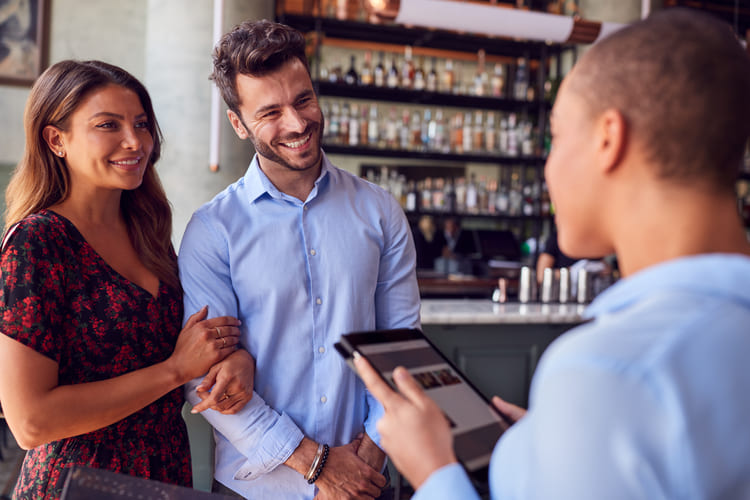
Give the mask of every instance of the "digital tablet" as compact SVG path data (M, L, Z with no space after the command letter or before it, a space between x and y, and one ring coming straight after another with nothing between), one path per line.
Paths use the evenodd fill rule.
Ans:
M497 410L435 346L418 329L397 329L345 333L335 347L353 369L352 357L355 351L365 357L386 382L396 390L392 377L393 370L398 366L405 367L443 411L451 427L454 439L454 450L457 458L468 471L484 475L486 471L496 442L509 425Z

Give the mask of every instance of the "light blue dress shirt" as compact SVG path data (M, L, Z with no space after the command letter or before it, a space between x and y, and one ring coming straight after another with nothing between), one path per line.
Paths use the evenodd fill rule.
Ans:
M307 484L302 475L283 465L305 436L334 447L348 443L362 430L379 443L375 425L383 410L332 346L343 333L355 331L419 326L419 299L412 234L402 209L390 193L332 165L324 156L320 175L305 203L279 191L260 170L256 155L244 176L194 213L183 237L179 254L180 275L185 295L185 318L208 303L210 316L232 315L241 319L242 343L256 359L255 391L251 402L236 415L222 415L209 409L202 413L214 427L216 442L215 479L249 498L312 499L316 488ZM185 387L188 400L195 405L197 379Z
M737 255L712 254L678 259L642 271L608 289L586 310L593 320L563 335L547 349L534 376L527 415L503 435L496 445L490 467L490 486L492 499L652 499L750 499L750 282L750 258ZM462 468L454 464L436 471L413 497L422 500L478 498Z

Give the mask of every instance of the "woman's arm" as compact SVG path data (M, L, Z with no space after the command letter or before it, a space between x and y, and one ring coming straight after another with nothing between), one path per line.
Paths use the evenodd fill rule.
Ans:
M73 385L58 385L58 363L5 335L0 334L0 396L6 420L21 448L30 449L45 443L94 431L112 424L143 408L172 390L207 372L210 367L236 350L239 339L238 319L222 317L205 320L207 307L190 317L179 337L173 354L163 362L106 380ZM220 328L222 337L218 339L216 327Z

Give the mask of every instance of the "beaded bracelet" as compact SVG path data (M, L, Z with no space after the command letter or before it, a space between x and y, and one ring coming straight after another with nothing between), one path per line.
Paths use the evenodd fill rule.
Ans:
M327 444L323 444L324 450L320 462L314 475L312 478L308 479L308 483L313 484L319 477L326 463L330 448Z

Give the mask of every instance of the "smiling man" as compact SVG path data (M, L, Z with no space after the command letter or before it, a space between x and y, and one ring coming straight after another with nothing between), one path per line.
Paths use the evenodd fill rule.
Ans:
M384 458L374 424L383 411L333 349L333 343L346 331L419 326L419 299L415 268L415 251L406 217L396 200L386 191L333 166L320 148L324 121L309 75L303 34L284 25L261 21L245 22L223 37L215 49L213 77L228 106L228 117L237 135L252 142L256 153L245 175L196 212L185 231L179 255L180 272L189 311L193 304L208 304L211 315L233 315L240 319L243 344L257 361L254 398L239 414L226 416L210 410L203 413L216 430L216 490L225 492L224 486L249 498L310 499L319 493L319 498L378 498L387 481L382 474ZM203 394L197 380L186 389L189 400L196 405Z

